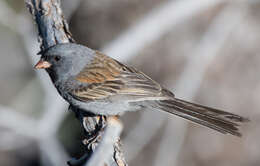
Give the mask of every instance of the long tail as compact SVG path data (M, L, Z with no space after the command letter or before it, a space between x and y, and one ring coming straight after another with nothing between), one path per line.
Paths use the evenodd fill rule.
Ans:
M230 113L212 108L203 106L198 104L191 103L180 99L174 98L176 99L169 100L147 101L145 101L143 106L150 108L163 110L163 111L176 115L193 122L210 128L220 132L224 134L230 134L241 137L242 135L240 132L238 127L239 127L241 123L250 121L249 120L249 119L241 117L241 116Z

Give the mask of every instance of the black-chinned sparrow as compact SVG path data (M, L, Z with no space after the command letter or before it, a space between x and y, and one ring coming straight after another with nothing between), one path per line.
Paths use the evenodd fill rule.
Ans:
M70 103L71 107L75 107L95 115L117 115L129 111L134 111L143 109L164 111L218 131L225 134L229 133L237 136L241 136L239 129L240 124L249 120L238 115L216 109L189 102L176 98L173 93L166 89L146 75L140 71L119 62L99 52L78 44L67 43L69 44L58 44L42 52L41 60L36 64L35 68L39 69L43 68L47 70L53 83L62 97Z

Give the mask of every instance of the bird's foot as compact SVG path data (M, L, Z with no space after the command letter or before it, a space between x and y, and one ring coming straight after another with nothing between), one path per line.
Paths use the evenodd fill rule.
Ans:
M98 144L101 140L102 136L104 132L104 130L102 129L95 132L96 133L91 133L91 135L87 135L89 136L83 140L82 142L90 151L91 149L94 150L97 146Z

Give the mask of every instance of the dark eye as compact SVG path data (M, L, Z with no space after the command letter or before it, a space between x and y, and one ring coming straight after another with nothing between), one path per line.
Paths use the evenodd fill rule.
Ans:
M56 62L60 61L61 57L59 56L55 56L54 59Z

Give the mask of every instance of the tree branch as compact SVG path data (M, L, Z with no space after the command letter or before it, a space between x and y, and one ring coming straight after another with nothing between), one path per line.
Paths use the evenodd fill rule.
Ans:
M113 161L111 161L111 156L114 156L113 160L115 160L118 165L120 166L124 166L125 164L124 160L120 161L117 161L119 159L120 160L120 157L118 158L118 155L120 155L120 153L114 153L113 148L113 144L118 148L118 145L114 143L119 141L119 137L122 130L122 125L120 121L115 117L109 117L107 121L107 126L104 133L103 138L100 143L95 152L86 164L86 166L100 166L104 165L105 162L107 166L108 165L111 165L115 162ZM103 156L102 157L102 158L99 157Z
M118 121L112 120L107 121L107 117L96 116L96 117L84 115L78 118L83 119L85 131L88 133L85 143L88 148L87 153L79 160L73 160L68 164L72 165L87 161L88 160L90 164L87 165L99 165L105 163L100 163L101 159L108 165L115 165L122 166L126 165L123 157L122 152L119 141L119 136L122 129L122 125ZM54 45L64 43L75 42L69 30L67 22L64 18L63 13L60 6L60 0L26 0L26 4L35 21L38 28L40 45L42 51ZM93 153L94 149L100 142L100 146L98 146L97 152Z
M28 8L33 16L38 28L39 35L41 44L41 49L45 49L57 44L62 43L74 42L74 41L68 27L68 25L65 19L64 18L60 5L60 1L58 0L27 0L26 3Z

